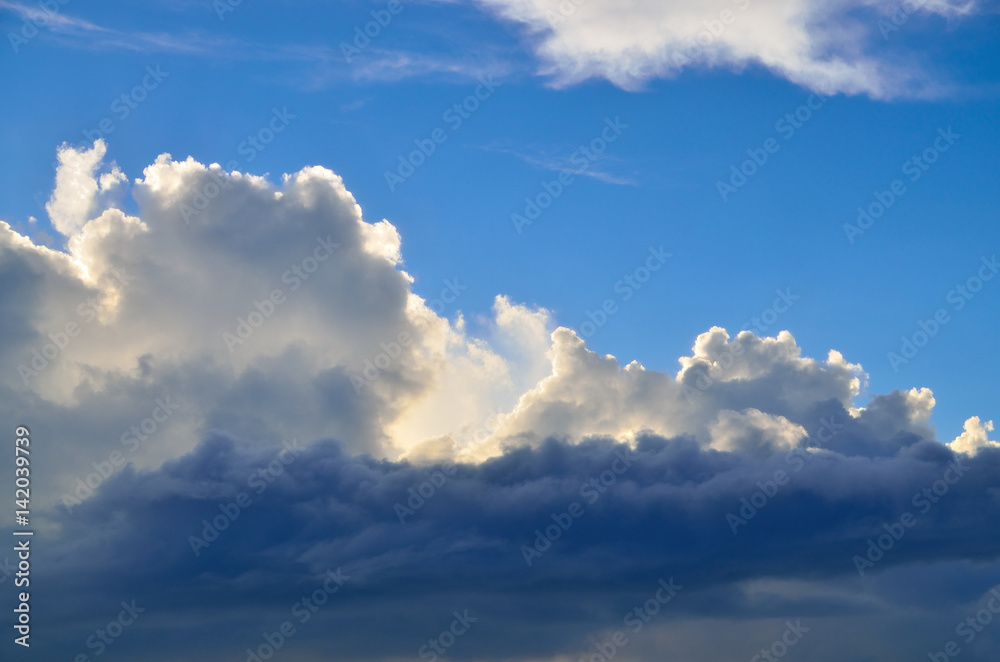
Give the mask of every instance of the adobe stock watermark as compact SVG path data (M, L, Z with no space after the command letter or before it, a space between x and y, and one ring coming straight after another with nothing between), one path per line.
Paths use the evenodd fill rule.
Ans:
M884 18L880 18L876 24L882 35L884 41L888 41L891 34L898 31L909 19L911 15L926 4L928 0L910 0L897 6L889 16L888 20Z
M436 127L430 133L428 138L416 138L413 142L416 148L405 155L398 155L398 164L394 172L389 170L384 171L384 177L390 192L394 193L397 187L411 177L449 138L449 132L443 127ZM455 103L443 112L441 117L452 133L456 132L494 93L501 84L493 80L493 74L478 79L480 84L467 96L462 101Z
M790 292L790 287L774 290L777 296L769 307L764 309L759 316L754 316L747 322L741 326L741 330L752 330L758 334L762 334L766 333L768 328L775 324L780 316L788 311L795 302L800 299L800 295L795 295Z
M747 148L746 153L749 158L738 164L731 164L728 181L717 180L716 187L723 201L727 202L730 197L744 186L769 160L771 156L780 150L781 144L773 137L768 137L760 147ZM817 94L812 94L792 112L787 113L775 123L774 129L786 142L792 139L796 134L830 98Z
M309 594L303 596L290 609L291 615L302 625L308 622L343 586L350 578L338 567L336 571L327 569L324 575L325 579L321 585ZM292 620L288 619L279 624L274 632L264 632L262 636L263 642L254 648L248 647L245 651L247 655L246 662L263 662L273 657L298 632Z
M478 426L470 433L461 435L461 439L465 444L460 443L459 446L464 448L469 453L482 446L501 427L503 417L505 413L499 408L492 407L483 423Z
M372 357L364 359L363 368L360 374L354 373L350 374L350 380L357 395L381 377L384 372L401 356L405 348L410 347L415 339L406 331L401 331L394 340L380 343L381 352ZM444 287L441 291L439 297L427 302L428 307L438 315L443 313L447 305L455 302L468 287L460 283L458 277L444 280ZM422 333L427 323L424 317L420 317L414 324L415 329Z
M133 624L146 609L137 605L135 598L129 602L121 602L122 609L116 617L110 621L103 627L97 630L86 639L85 644L87 648L93 650L93 657L99 657L109 649L124 632L127 627ZM88 654L82 653L75 656L74 662L89 662L90 658Z
M888 352L887 358L894 372L898 372L901 365L907 364L916 357L920 350L928 344L952 318L947 309L939 307L930 319L917 321L917 329L910 334L902 336L899 352ZM946 296L946 302L951 304L953 312L961 311L983 288L985 283L991 281L1000 270L1000 265L995 254L991 258L982 257L977 273L949 291Z
M40 350L34 347L31 352L31 359L27 365L23 363L18 365L18 373L25 386L29 386L29 379L37 376L56 360L80 333L84 325L88 325L98 319L101 310L99 302L92 297L88 297L80 302L75 309L77 316L82 319L82 324L72 321L66 323L61 331L47 334L50 342L42 346ZM123 286L127 286L135 277L112 268L110 272Z
M790 286L783 289L775 289L776 297L770 306L764 309L759 316L755 316L741 326L741 330L750 330L763 335L772 325L776 323L779 317L790 309L801 297L791 293ZM689 404L698 396L709 390L718 380L713 378L706 372L701 371L697 373L694 384L684 383L683 392ZM731 342L726 345L725 350L717 361L723 375L735 365L735 359L743 355L744 351L741 344Z
M409 488L407 492L409 496L405 504L398 502L394 505L394 511L402 524L406 524L405 519L416 514L432 498L438 494L449 478L455 477L458 467L454 464L445 464L439 469L435 469L424 474L427 479L415 487ZM492 409L483 424L477 427L468 437L471 441L469 449L482 444L494 433L500 428L503 412L498 409Z
M398 0L389 0L385 9L371 10L370 14L373 19L362 26L355 26L353 45L344 42L340 42L340 48L346 62L350 64L353 58L359 56L372 42L376 38L381 34L383 29L388 27L394 17L403 11L404 5Z
M246 491L241 491L231 500L218 506L221 512L210 521L206 519L202 521L203 528L200 537L193 535L189 536L188 541L196 558L220 537L221 532L226 530L247 509L253 505L254 499ZM265 466L254 471L246 480L248 487L253 488L256 495L260 495L279 477L284 473L286 467L294 462L302 452L302 448L297 445L297 439L290 442L283 442L282 449L273 460Z
M518 234L523 234L523 227L530 225L564 193L567 188L574 183L576 176L586 173L592 164L597 161L610 145L616 141L629 126L621 121L617 115L614 120L605 117L605 125L598 136L592 139L587 145L578 147L569 157L568 161L574 168L561 170L555 179L542 181L540 185L542 191L533 196L524 198L525 206L521 213L512 213L510 218Z
M745 526L776 497L781 488L789 484L791 479L790 474L800 472L814 456L801 446L786 453L784 459L790 470L778 469L774 471L770 479L755 482L758 489L749 496L740 498L740 507L736 513L728 512L724 517L734 536L738 534L740 526ZM824 417L820 419L820 427L814 435L821 445L827 443L843 430L845 426L836 422L836 416L831 416L829 420Z
M984 629L991 624L995 616L1000 615L1000 590L995 587L989 593L990 598L981 609L961 620L955 627L956 635L962 638L963 642L967 645L971 644ZM928 658L933 662L947 662L952 657L956 657L962 652L962 648L954 639L945 643L941 652L928 651Z
M572 527L573 523L585 513L586 507L579 502L575 501L570 504L565 512L550 514L554 523L549 525L543 530L535 529L535 539L532 546L522 545L520 550L527 565L531 567L535 559L539 558L552 547L552 543L557 540ZM609 468L601 472L598 476L587 481L580 487L579 494L589 505L593 505L616 483L618 478L630 468L636 459L632 447L626 447L625 451L615 450L615 457Z
M139 83L126 92L115 98L110 104L109 109L120 122L126 120L139 105L148 98L149 93L157 89L162 81L169 77L169 73L161 70L160 65L145 67L145 74ZM118 126L112 117L103 117L94 129L81 131L85 139L79 142L74 148L78 151L89 149L92 144L115 131ZM59 166L58 159L52 163L53 170L57 170Z
M674 583L674 578L670 576L669 580L659 579L656 590L652 596L626 613L623 619L624 625L630 629L633 634L637 634L682 590L683 586ZM597 641L593 645L597 652L579 657L581 662L608 662L617 656L619 651L631 642L623 630L617 630L610 635L607 641Z
M394 503L394 510L401 524L405 524L405 518L413 515L425 505L447 482L448 477L453 477L458 469L456 465L449 464L425 473L426 480L415 487L410 487L407 492L409 496L405 505L399 502Z
M452 613L453 619L449 626L435 637L430 639L418 649L417 653L421 659L427 659L434 662L456 643L457 639L469 631L478 618L471 616L467 608L460 613L456 611Z
M657 248L652 246L648 248L648 255L643 264L624 276L613 285L614 292L619 295L617 300L611 298L605 299L600 307L593 311L589 310L585 313L588 319L579 325L579 333L584 339L588 339L594 335L596 331L607 323L608 319L620 310L619 302L627 302L651 279L653 274L659 271L674 254L666 253L662 245Z
M579 7L585 4L589 0L561 0L555 11L547 10L545 17L551 27L554 28L563 23L574 14Z
M222 332L222 338L231 354L235 353L236 347L244 345L264 323L273 316L279 306L287 301L286 292L280 288L274 288L267 297L260 301L254 299L249 314L237 317L234 333L228 331ZM326 238L316 237L316 245L312 253L293 265L282 274L281 282L289 285L289 292L295 292L318 270L322 263L329 259L339 244L332 241L332 234Z
M750 662L762 662L760 661L772 662L785 656L793 646L799 642L804 634L808 632L810 628L801 625L801 619L797 619L794 624L786 620L784 632L769 646L761 650L750 658Z
M897 521L883 524L886 533L867 540L868 545L864 556L858 555L853 556L852 560L860 576L864 577L865 570L873 568L917 522L917 516L908 511L900 515ZM913 495L911 502L919 511L919 515L925 515L949 492L951 487L959 482L966 474L968 467L961 465L965 457L959 454L947 467L940 478Z
M725 519L731 529L734 536L738 534L740 526L746 526L778 493L781 487L788 485L790 481L789 473L782 469L777 469L769 479L757 481L755 485L760 488L749 496L740 498L740 507L737 514L730 512L726 514ZM785 454L785 462L796 472L801 470L810 456L803 449L798 448Z
M92 496L95 490L113 474L127 463L127 456L118 450L112 450L104 461L91 463L95 470L82 478L77 477L74 494L62 493L62 504L71 515L73 507L80 505L82 501ZM128 448L128 454L134 453L143 443L151 438L179 407L177 403L172 403L169 395L156 399L155 406L150 415L128 429L120 436L120 443Z
M220 22L224 21L227 13L231 13L236 10L234 9L242 4L243 0L212 0L212 7L216 13Z
M7 579L14 575L16 568L16 566L11 562L10 557L5 555L3 562L0 565L0 584L6 583Z
M60 5L68 5L71 0L43 0L37 3L38 9L27 7L21 7L20 13L24 16L21 28L16 32L8 32L7 37L14 54L18 54L21 48L39 33L39 29L47 26L51 23L59 20Z
M856 238L866 233L908 190L902 179L894 179L885 190L873 192L874 201L865 206L857 207L858 215L855 223L846 223L842 226L847 239L852 245ZM962 135L953 133L951 125L946 129L937 129L938 135L931 145L918 154L913 155L901 165L901 172L906 175L911 183L918 181L943 154L949 150Z
M195 193L189 202L180 204L179 210L187 225L207 210L211 203L223 190L232 186L227 173L237 170L241 165L241 161L232 158L225 164L225 171L221 168L208 167L209 179ZM274 107L270 118L263 127L251 134L238 144L236 150L238 154L244 157L242 163L249 164L274 141L277 135L285 130L296 116L288 112L287 107L280 109Z
M737 21L738 15L729 9L722 9L717 17L704 20L702 22L706 29L698 33L694 39L681 51L673 55L673 64L678 67L686 67L705 55L705 49L721 37L727 27ZM736 5L741 11L746 11L750 6L752 0L732 0L732 4Z

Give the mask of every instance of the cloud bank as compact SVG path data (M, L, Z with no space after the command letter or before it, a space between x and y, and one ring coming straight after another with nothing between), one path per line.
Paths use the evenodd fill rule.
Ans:
M872 396L863 369L832 349L824 360L804 357L790 332L767 338L713 328L700 335L675 376L598 354L544 310L497 297L488 323L472 331L461 314L462 276L441 285L440 300L415 295L399 234L388 220L369 222L339 176L324 168L307 167L275 184L261 177L162 155L132 182L104 160L104 143L87 150L63 149L49 214L67 249L51 251L1 223L0 407L5 419L31 425L40 472L34 483L47 512L39 521L39 610L51 615L38 635L53 655L86 654L88 637L133 598L145 610L114 650L143 659L248 659L286 619L296 623L285 652L293 659L411 659L464 609L479 619L447 654L458 658L566 660L592 654L620 628L630 639L619 660L671 654L682 659L746 659L780 635L784 619L803 618L812 629L795 650L811 659L887 659L887 651L919 657L951 636L942 626L987 598L1000 579L997 479L1000 457L991 422L972 417L957 440L942 444L930 423L935 399L927 387ZM625 616L671 580L682 587L658 616ZM346 578L317 610L295 611L339 569ZM114 200L129 187L139 210L126 214ZM987 651L996 639L984 632L973 644ZM936 588L915 595L914 580ZM901 637L886 649L886 631Z

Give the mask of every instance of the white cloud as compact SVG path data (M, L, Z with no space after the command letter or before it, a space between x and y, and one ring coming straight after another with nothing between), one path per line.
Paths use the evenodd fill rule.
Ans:
M57 152L58 164L55 189L46 206L46 210L55 229L65 236L75 235L91 217L102 203L109 202L128 179L114 163L110 171L96 176L106 153L105 141L98 139L90 150L76 150L65 144Z
M84 468L116 447L118 438L156 398L169 394L183 406L153 441L128 459L149 466L190 450L209 429L224 429L260 444L325 437L338 438L353 450L390 458L445 434L457 450L470 444L500 405L509 406L543 374L550 324L547 314L498 299L491 327L496 342L519 349L508 360L484 341L467 335L461 314L451 323L409 289L414 279L402 269L401 235L388 220L368 223L340 177L325 168L310 167L284 177L279 186L258 177L161 155L132 186L140 210L135 217L111 206L106 195L125 179L116 168L100 176L106 145L100 141L88 150L60 149L56 188L48 209L56 226L67 238L67 254L37 246L5 225L0 233L0 266L31 264L22 272L42 274L31 287L12 281L5 285L18 289L18 317L27 327L0 341L0 386L15 394L4 406L31 420L50 420L58 437L71 431L83 439L55 461ZM201 194L207 202L188 224L179 210ZM370 383L352 381L376 364ZM35 351L52 353L32 364ZM67 324L76 332L62 341Z
M801 357L793 336L785 330L775 338L759 338L746 330L731 341L724 329L716 327L696 338L692 356L679 358L682 367L676 378L665 373L647 370L635 360L622 368L614 357L597 355L572 331L562 327L553 332L549 374L523 396L483 452L494 453L510 442L539 443L548 436L576 440L592 435L605 435L625 440L644 430L665 436L692 435L706 445L735 450L744 446L732 427L737 424L752 424L764 435L761 444L777 448L790 446L800 427L787 419L819 422L813 411L822 403L832 402L850 412L863 375L860 366L848 364L835 351L826 362Z
M752 454L765 456L772 453L795 448L808 434L802 426L793 423L783 416L773 416L750 407L744 412L725 410L719 413L718 419L710 425L711 447L725 452L747 452Z
M1000 443L988 439L988 433L994 430L994 421L981 422L979 416L973 416L966 420L963 432L948 445L956 452L974 455L984 448L993 447L1000 447Z
M878 0L712 0L694 3L677 0L635 0L627 3L610 0L479 0L504 18L526 25L538 55L543 61L542 73L554 77L556 84L568 84L599 76L625 89L635 89L654 77L671 76L688 67L725 67L738 69L757 63L797 84L822 93L865 93L879 98L901 93L921 78L918 71L898 67L870 53L865 43L883 41L877 24L902 5ZM916 14L954 17L971 13L976 7L976 1L928 0L917 7Z
M7 9L18 14L25 20L48 27L54 30L71 32L76 31L108 32L108 30L85 20L59 13L60 5L44 5L37 2L35 7L19 3L0 0L0 8Z

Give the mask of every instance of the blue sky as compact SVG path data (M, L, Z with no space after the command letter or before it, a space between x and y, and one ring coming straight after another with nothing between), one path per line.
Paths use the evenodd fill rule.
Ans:
M601 468L607 444L631 444L660 468L692 462L691 474L735 481L773 474L772 460L755 454L751 437L786 450L798 426L812 434L820 416L852 416L828 492L804 496L805 503L847 493L844 512L819 508L836 531L897 516L895 491L871 495L843 487L876 478L907 493L933 472L909 464L914 457L947 465L925 442L972 450L979 482L940 521L958 543L928 536L875 591L902 611L898 582L922 562L935 563L934 580L979 585L960 564L980 562L995 576L992 554L966 541L960 506L994 508L982 491L996 466L991 420L1000 420L991 376L1000 371L1000 278L994 277L1000 238L997 5L991 2L778 1L636 2L624 10L602 0L352 1L164 0L150 3L0 0L0 76L8 93L0 126L0 218L8 224L6 275L5 413L52 435L80 436L50 461L47 526L64 555L47 560L61 577L106 540L82 534L108 507L139 523L147 506L180 536L198 508L197 472L235 476L294 436L309 444L316 467L288 469L312 489L329 462L354 467L387 490L405 484L411 463L467 461L462 485L473 495L493 495L510 508L483 525L496 538L513 542L532 521L508 487L524 470L544 493L552 476L584 477ZM78 517L66 506L66 491L167 391L189 404ZM329 231L342 248L262 329L235 349L223 339L312 247ZM601 625L597 608L536 646L495 646L497 659L564 660ZM19 372L88 295L104 301L101 318L49 366ZM454 503L433 515L432 533L406 541L427 554L399 562L405 578L449 536L448 517L475 517ZM642 651L693 660L737 658L702 639L679 647L665 634ZM906 633L950 617L981 594L955 588L941 612L908 621L891 609L884 621ZM142 589L163 602L170 576L204 577L184 546ZM745 603L708 592L688 616L707 633L715 595L740 639ZM667 515L654 508L621 526L643 547L635 566L656 572L656 543L631 528ZM491 551L460 567L483 593L514 591L509 575L477 576ZM833 619L837 571L822 560L815 611ZM132 562L159 562L137 523L107 539L138 546ZM364 372L399 332L421 338L369 378ZM344 486L336 496L381 522L383 499ZM703 369L711 404L683 409L677 385L693 385ZM237 561L254 568L284 531L268 528ZM371 659L401 659L403 649L359 639L350 650ZM223 178L228 184L203 212L189 215L193 195ZM782 604L804 605L808 569L798 569ZM598 556L582 532L570 566L580 571ZM693 525L685 560L717 545ZM59 613L76 629L57 645L67 655L84 623L68 606ZM765 562L739 581L789 579ZM302 552L296 582L317 574L316 553ZM298 660L330 652L321 638L302 642ZM623 571L624 603L645 590L637 577ZM507 605L493 616L530 632L519 611ZM746 354L731 373L719 357L737 349ZM172 487L136 498L142 479ZM564 494L540 496L543 521ZM518 220L533 201L545 207L528 225ZM594 531L616 530L611 505ZM200 632L215 656L230 643ZM588 601L609 598L602 587L586 582ZM376 597L389 592L386 578L365 586ZM467 444L485 426L488 451ZM299 530L289 536L306 549L317 540ZM856 232L860 208L879 216ZM634 479L653 492L662 473ZM702 445L696 462L684 449L692 438ZM638 360L649 380L621 368ZM236 618L220 607L212 623ZM261 603L273 604L262 579ZM401 172L400 158L421 164ZM523 454L501 455L510 442Z

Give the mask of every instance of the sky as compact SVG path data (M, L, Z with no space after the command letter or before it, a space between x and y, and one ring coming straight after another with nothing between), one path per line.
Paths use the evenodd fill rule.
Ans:
M14 610L30 588L30 648L6 625L4 660L405 660L632 661L997 659L1000 606L997 393L1000 269L997 3L980 0L704 0L474 0L368 1L160 0L146 3L0 0L0 77L7 92L0 125L0 416L8 439L30 438L30 525L16 523L13 503L0 516L6 530L32 529L31 577L16 577L17 551L0 552L2 603ZM5 495L17 488L13 450L0 475Z

